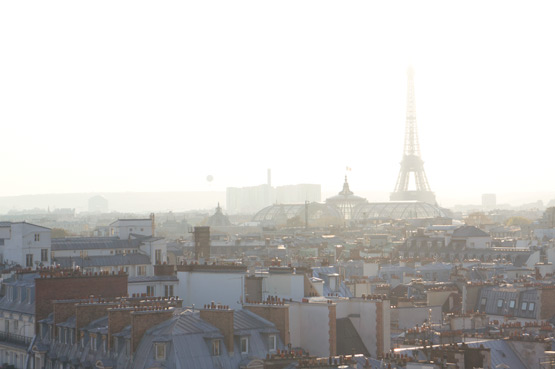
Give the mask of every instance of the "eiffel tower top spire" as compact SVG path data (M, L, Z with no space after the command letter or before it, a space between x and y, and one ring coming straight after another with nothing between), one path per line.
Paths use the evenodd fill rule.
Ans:
M408 79L407 88L407 106L403 157L401 162L401 166L394 192L390 196L390 200L416 200L436 205L435 195L430 189L423 165L424 163L421 158L416 121L416 114L414 84L414 70L409 66L407 74ZM416 190L409 190L409 182L411 173L413 174Z
M407 91L407 102L406 121L405 132L404 155L414 155L420 157L420 151L417 128L414 83L414 69L409 66L407 73L408 78Z

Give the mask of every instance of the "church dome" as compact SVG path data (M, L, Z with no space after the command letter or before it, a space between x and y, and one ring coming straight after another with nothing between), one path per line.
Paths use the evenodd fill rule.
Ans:
M230 226L232 225L228 217L225 215L223 213L219 203L218 204L215 214L209 217L207 221L206 220L206 225L211 227L226 226Z
M350 189L348 183L347 176L345 176L345 180L342 191L338 193L338 195L326 199L327 204L335 206L342 214L344 219L348 220L352 219L353 211L356 206L360 204L367 203L366 199L355 195Z

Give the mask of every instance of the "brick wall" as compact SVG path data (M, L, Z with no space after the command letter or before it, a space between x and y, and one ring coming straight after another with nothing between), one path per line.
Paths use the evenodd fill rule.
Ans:
M290 342L289 319L289 306L287 305L282 306L272 305L245 305L244 308L275 324L280 333L280 338L286 347Z
M46 318L49 314L53 312L53 301L83 298L87 298L91 295L106 297L118 297L127 295L127 274L119 275L83 276L51 277L39 278L35 279L35 312L36 322ZM38 332L38 322L37 327Z
M157 264L159 265L154 265L154 275L159 276L170 276L175 274L175 267L174 265L162 264Z
M131 312L131 347L133 354L137 349L139 344L145 332L149 329L171 318L174 310L172 307L167 309L156 310L136 311Z
M117 303L89 303L79 304L75 305L76 325L76 332L85 327L93 321L97 319L101 318L107 315L108 309L117 306Z
M230 354L234 352L234 314L233 310L225 309L204 309L200 311L200 318L210 324L211 324L220 330L224 336L224 342L228 352Z
M121 331L127 326L131 324L131 313L133 310L133 308L109 308L108 311L108 346L110 350L113 345L112 335Z
M539 319L545 320L549 320L555 316L555 288L542 288L540 291L541 296L540 299L540 314Z
M54 327L58 324L66 321L75 314L75 305L82 300L61 300L53 302L54 322ZM55 328L53 330L53 339L57 338L57 329Z

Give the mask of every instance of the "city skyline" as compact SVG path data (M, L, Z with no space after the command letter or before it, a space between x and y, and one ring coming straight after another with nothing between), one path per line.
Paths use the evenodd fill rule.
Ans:
M8 138L0 148L0 155L5 158L0 196L48 193L158 192L171 191L225 191L226 187L254 186L265 182L265 170L272 167L274 184L321 183L323 193L339 192L347 168L353 192L393 192L401 159L406 105L406 69L409 64L415 67L416 108L421 147L430 186L440 204L478 202L482 193L496 193L500 203L505 198L548 201L555 196L555 175L549 164L555 132L550 104L555 98L554 52L548 46L555 27L549 18L550 3L540 2L526 8L504 3L467 3L464 7L433 2L423 4L401 3L401 7L355 3L347 7L334 7L332 3L286 3L279 7L251 2L224 4L216 12L206 4L153 6L121 2L94 7L58 2L48 5L36 3L36 14L17 4L1 4L0 30L12 36L1 41L7 56L0 61L3 136Z

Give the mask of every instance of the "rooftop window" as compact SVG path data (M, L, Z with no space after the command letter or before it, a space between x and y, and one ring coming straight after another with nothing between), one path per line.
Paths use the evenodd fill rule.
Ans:
M155 360L158 361L162 361L166 360L166 344L164 343L155 343Z
M242 337L240 342L241 352L243 354L248 354L248 337Z

